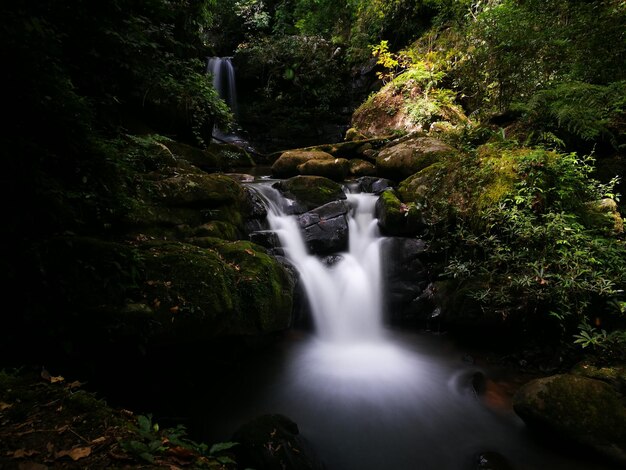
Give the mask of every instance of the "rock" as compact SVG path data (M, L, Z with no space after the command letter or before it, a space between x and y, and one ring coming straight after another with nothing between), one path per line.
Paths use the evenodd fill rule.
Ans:
M301 213L316 208L333 201L347 199L341 185L329 179L318 176L297 176L277 183L273 186L281 191L287 197L296 201L299 207L294 208L294 213Z
M361 192L378 194L385 190L385 189L393 187L393 182L387 179L368 176L364 176L357 180L358 184L358 188Z
M383 234L389 236L419 236L424 234L427 228L415 203L410 203L406 204L400 201L393 190L385 190L381 194L376 204L376 215L380 227Z
M298 222L303 230L305 241L311 253L318 254L328 254L346 250L348 242L348 224L346 215L350 209L349 203L343 201L335 201L301 215L298 218Z
M335 158L331 154L317 150L291 150L282 153L272 166L272 174L279 178L287 178L295 176L299 174L298 166L310 160L334 160Z
M235 168L253 167L255 163L245 149L232 144L221 144L211 143L207 149L203 150L183 143L172 141L167 141L163 143L173 154L180 158L205 171L213 171Z
M616 365L599 367L589 363L583 362L574 367L571 372L573 374L603 381L615 388L615 390L624 395L626 395L626 365Z
M312 175L325 177L335 181L341 182L345 179L349 172L352 164L347 160L342 158L336 158L332 160L323 160L315 159L309 160L297 166L298 174L305 175Z
M525 422L528 426L545 434L567 439L590 448L622 465L626 465L626 407L623 396L605 382L571 374L562 374L534 380L520 388L513 398L514 410Z
M618 210L617 204L615 200L610 198L605 198L601 200L592 202L586 205L587 209L586 218L589 225L600 228L609 236L621 235L624 231L624 222Z
M387 147L380 151L376 159L377 169L379 175L394 180L400 181L433 164L447 157L456 153L455 149L439 140L429 137L413 137Z
M416 317L425 319L427 315L433 311L434 307L431 299L422 295L429 284L429 278L427 270L419 258L425 253L427 246L425 242L418 239L394 237L385 240L382 245L383 253L383 279L386 279L388 296L386 300L388 312L392 312L392 320L402 320Z
M254 243L264 247L270 249L276 248L281 246L280 240L276 232L269 230L263 230L261 231L257 231L250 233L249 237L250 241Z
M354 159L349 161L349 174L352 176L376 176L376 166L371 163L361 159Z
M345 140L348 141L354 141L363 140L366 138L364 135L354 128L350 128L346 131Z
M152 194L152 201L170 206L183 207L201 207L212 208L230 203L241 203L245 197L243 189L237 182L223 175L199 173L197 174L182 174L154 182L149 190Z
M476 464L474 468L477 470L512 470L513 468L507 459L503 456L497 452L487 451L488 452L483 452L476 456Z
M233 448L238 463L241 468L251 468L267 470L321 470L325 467L315 458L308 443L300 436L298 425L283 415L274 414L261 416L240 427L233 435L232 440L240 444Z

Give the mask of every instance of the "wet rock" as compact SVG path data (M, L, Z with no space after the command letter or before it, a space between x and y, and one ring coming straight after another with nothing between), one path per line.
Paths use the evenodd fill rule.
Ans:
M358 185L358 189L362 192L369 193L378 194L387 189L393 187L393 182L389 180L384 178L380 178L369 176L365 176L357 179Z
M269 230L260 230L262 231L251 232L249 236L250 241L254 243L264 247L270 249L276 248L281 246L280 240L276 232Z
M273 186L284 194L286 197L295 201L296 205L293 209L293 213L302 213L316 208L333 201L346 199L346 195L343 191L342 186L330 179L318 176L297 176L277 183Z
M335 201L301 215L298 218L298 222L303 230L305 242L311 253L318 254L326 254L335 253L346 249L348 241L348 224L346 216L350 208L347 202L343 201Z
M529 427L547 436L565 439L590 448L622 465L626 465L626 407L623 396L608 384L602 381L569 374L563 374L534 380L520 388L513 398L513 408Z
M328 266L332 266L344 259L345 258L341 255L331 255L324 257L322 260L324 264Z
M427 227L415 203L404 203L400 201L393 190L385 190L381 194L376 204L376 214L382 233L389 236L420 236L425 234Z
M315 457L310 446L300 434L297 424L282 415L275 414L261 416L244 425L233 434L232 440L240 444L232 449L237 457L237 461L241 468L254 468L260 470L322 470L324 467Z
M427 246L425 242L419 239L396 237L385 239L382 247L383 251L383 279L387 279L387 311L392 312L392 320L405 320L411 318L425 319L428 314L432 312L435 307L430 298L422 295L429 284L429 278L427 270L420 258L425 253Z

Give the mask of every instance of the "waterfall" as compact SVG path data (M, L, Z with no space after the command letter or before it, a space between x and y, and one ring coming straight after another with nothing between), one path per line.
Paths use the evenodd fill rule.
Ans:
M349 234L349 250L341 255L337 261L329 265L319 258L308 253L301 231L295 216L287 215L286 207L289 203L277 190L269 186L261 185L261 191L268 203L268 221L272 230L276 232L287 257L299 272L302 284L309 300L317 335L321 340L342 344L376 340L380 338L382 330L382 315L380 253L381 240L374 212L377 196L370 194L348 194L347 198L352 211L348 214Z
M213 85L220 97L227 103L234 115L237 115L237 100L235 80L235 71L230 57L210 57L207 61L207 72L212 74L213 80Z

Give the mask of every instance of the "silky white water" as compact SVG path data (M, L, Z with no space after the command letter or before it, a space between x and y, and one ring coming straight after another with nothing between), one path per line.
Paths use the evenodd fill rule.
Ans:
M235 389L228 394L230 404L220 409L237 410L238 417L229 412L222 425L234 429L254 416L266 413L282 413L296 421L303 437L311 443L328 470L429 469L448 470L476 468L476 456L482 452L493 451L504 454L514 469L585 469L587 463L561 457L531 440L524 425L511 409L492 409L472 391L471 377L480 368L463 361L463 353L444 338L391 331L385 327L383 316L384 279L380 275L385 242L379 234L374 212L376 196L369 194L349 194L349 249L330 265L308 252L295 216L289 215L291 202L265 182L253 185L267 202L269 226L277 233L286 256L298 271L311 308L314 333L294 336L272 355L260 358L245 371L237 371Z

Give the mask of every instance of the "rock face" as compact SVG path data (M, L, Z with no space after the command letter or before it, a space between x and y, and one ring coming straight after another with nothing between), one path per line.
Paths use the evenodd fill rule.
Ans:
M288 198L296 201L297 205L293 209L295 213L302 213L336 200L347 199L341 185L327 178L316 176L297 176L278 183L274 186Z
M398 181L402 180L431 165L455 153L454 149L441 141L430 137L412 137L401 141L380 151L376 159L378 175L387 178Z
M387 179L382 178L378 178L370 176L364 176L357 180L358 185L358 189L362 192L378 194L387 189L393 188L393 182Z
M305 241L311 253L320 254L327 254L345 250L348 243L348 225L346 216L350 208L347 202L343 201L334 201L313 210L303 214L298 217L298 222L304 233Z
M325 467L314 457L309 445L300 435L298 425L283 415L274 414L261 416L246 424L236 431L232 439L239 444L232 449L236 454L238 464L243 468L250 468L270 470L321 470Z
M362 159L354 159L349 161L349 175L360 177L361 176L376 176L376 166L369 162Z
M541 431L563 437L590 448L619 463L626 466L626 407L623 396L608 384L598 380L567 374L563 374L534 380L522 387L515 395L513 405L517 414L531 427Z
M272 166L272 174L277 177L282 178L287 178L295 176L299 174L298 166L312 160L333 160L336 158L325 152L317 150L291 150L281 154Z
M387 288L388 296L386 300L387 309L392 315L392 320L402 320L410 318L417 318L424 319L433 311L434 305L427 289L429 282L429 277L426 268L420 259L424 254L427 247L424 241L412 238L392 237L384 241L383 248L383 278L388 284Z

